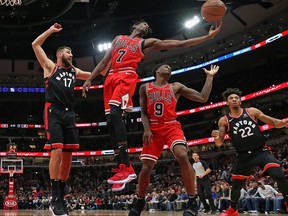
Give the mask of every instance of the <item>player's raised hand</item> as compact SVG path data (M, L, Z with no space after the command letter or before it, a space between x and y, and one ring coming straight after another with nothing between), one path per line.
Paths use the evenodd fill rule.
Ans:
M52 32L58 32L62 30L63 29L61 25L57 23L53 24L50 28L54 31Z
M219 66L215 65L211 65L210 70L208 70L205 68L203 68L203 69L207 75L214 76L218 71L219 70Z

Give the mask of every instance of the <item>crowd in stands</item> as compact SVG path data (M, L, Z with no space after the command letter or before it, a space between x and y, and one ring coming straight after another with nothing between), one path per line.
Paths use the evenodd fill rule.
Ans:
M123 192L112 192L109 185L106 180L112 172L106 170L108 166L85 166L72 169L69 185L71 196L67 202L69 209L92 210L103 209L128 210L136 195L135 193L137 185L137 180L128 185ZM176 161L170 158L161 160L156 166L152 177L150 186L146 196L147 210L152 211L179 211L186 208L187 194L180 179L180 170L176 168ZM247 180L247 183L241 191L241 197L239 201L239 208L240 212L246 212L255 213L262 212L267 214L284 212L283 198L275 182L269 177L261 177L262 169L256 168L254 174L254 178ZM24 174L15 176L15 191L20 209L46 209L49 207L50 193L50 186L46 170L34 168L26 168ZM231 181L231 172L233 172L234 160L234 154L228 155L220 155L213 158L205 158L209 165L213 171L210 177L213 184L212 191L212 195L219 212L227 209L230 203ZM276 157L281 162L281 166L288 179L288 138L280 143L276 143L271 146ZM2 199L7 195L8 187L8 176L1 175L0 180ZM139 172L141 167L140 161L136 159L133 161L136 172ZM267 188L271 189L271 193L267 194L263 193L263 185ZM204 207L199 202L199 204L200 209ZM4 203L0 201L0 206Z

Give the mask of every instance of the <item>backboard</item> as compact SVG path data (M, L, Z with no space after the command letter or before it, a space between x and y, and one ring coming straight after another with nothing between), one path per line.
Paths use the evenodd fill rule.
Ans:
M21 159L1 159L0 173L3 174L10 174L14 169L14 174L22 174L24 170L23 169L23 160Z

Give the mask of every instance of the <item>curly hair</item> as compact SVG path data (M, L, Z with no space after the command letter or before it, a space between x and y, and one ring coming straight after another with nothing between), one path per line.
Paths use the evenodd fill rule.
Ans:
M241 92L238 88L227 88L226 91L223 92L222 95L223 98L226 102L227 100L229 96L229 95L234 94L238 95L240 98L242 94L242 90Z

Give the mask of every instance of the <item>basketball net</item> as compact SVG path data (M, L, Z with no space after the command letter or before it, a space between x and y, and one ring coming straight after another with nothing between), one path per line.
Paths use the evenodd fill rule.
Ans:
M8 6L20 6L22 4L22 0L0 0L0 7L1 5Z
M9 177L13 177L14 175L15 170L13 169L8 169L9 175Z

